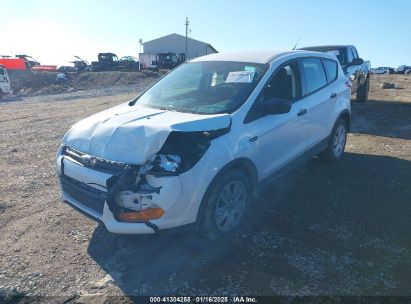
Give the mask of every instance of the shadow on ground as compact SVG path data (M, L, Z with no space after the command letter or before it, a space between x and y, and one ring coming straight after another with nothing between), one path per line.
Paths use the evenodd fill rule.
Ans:
M213 242L201 239L193 233L144 236L122 236L110 234L101 225L94 231L88 250L90 255L102 268L114 278L116 284L128 295L178 294L215 295L233 294L262 295L342 295L409 295L411 280L411 223L409 219L411 214L411 162L390 157L377 156L347 153L343 161L337 164L326 164L315 158L303 167L266 188L254 203L247 222L233 237Z
M364 104L358 103L352 103L352 109L353 113L352 117L352 132L373 135L411 140L411 102L391 101L370 100Z
M22 96L16 95L9 95L11 96L6 96L1 99L0 100L0 104L3 103L19 101L22 101L23 100Z

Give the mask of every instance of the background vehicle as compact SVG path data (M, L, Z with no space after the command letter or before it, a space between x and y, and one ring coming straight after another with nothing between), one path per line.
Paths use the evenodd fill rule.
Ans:
M5 94L9 94L11 93L10 88L10 79L8 75L7 70L4 66L0 65L0 100Z
M185 61L185 55L186 54L182 53L177 56L177 54L169 52L170 53L160 53L156 54L156 60L152 63L159 69L172 69L179 65Z
M78 60L76 60L72 62L74 65L74 70L78 72L92 71L92 67L90 63L87 61L83 59L78 56L73 56Z
M42 71L53 72L57 71L57 66L55 65L36 65L29 69L33 71L37 71L41 72Z
M123 56L119 61L120 66L119 70L126 71L138 71L139 69L139 63L138 59L132 56Z
M405 74L406 71L411 70L411 66L403 65L401 65L395 69L395 73L398 74Z
M26 70L29 68L28 67L25 60L21 58L14 58L11 56L5 56L7 55L0 57L0 65L3 65L3 67L8 69L9 70Z
M16 55L16 57L14 58L10 56L1 56L0 60L0 64L4 66L9 70L18 70L22 71L26 70L39 71L54 71L58 70L56 65L42 65L38 62L34 60L31 56L25 55Z
M118 58L116 54L112 53L99 53L98 56L98 61L95 61L91 62L93 72L106 71L115 71L118 69L119 65Z
M63 200L104 223L108 230L115 233L136 234L154 233L159 230L195 223L208 238L226 235L236 228L248 211L253 195L261 184L319 153L326 159L336 162L342 158L350 125L350 86L335 56L313 52L289 51L285 52L252 52L232 54L215 54L197 58L173 70L136 99L84 119L73 126L65 136L57 154L57 171L62 187L61 196Z
M40 63L36 60L30 56L28 55L17 55L14 57L19 58L25 60L28 69L32 68L32 67L40 65Z
M390 67L379 67L375 68L372 68L371 71L372 74L392 74L394 73L394 69Z
M132 70L139 71L139 63L134 57L130 56L124 56L119 60L116 54L112 53L99 53L97 62L91 62L92 70L96 72L101 71L128 71Z
M329 53L335 55L339 61L344 72L347 77L351 81L352 87L352 94L356 93L356 102L366 102L368 99L368 95L370 82L371 66L370 61L365 61L359 57L355 46L351 45L327 45L325 46L320 46L304 47L299 50L305 50Z
M159 53L155 54L147 53L139 53L139 57L141 65L141 69L149 69L153 70L164 69L172 69L179 65L185 61L185 54L183 53L178 54L171 52L166 53Z

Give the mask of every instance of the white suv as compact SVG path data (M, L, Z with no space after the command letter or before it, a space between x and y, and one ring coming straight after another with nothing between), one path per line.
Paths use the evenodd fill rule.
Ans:
M320 154L334 162L342 157L350 124L350 83L346 78L337 60L333 55L306 51L288 51L284 52L253 52L226 54L213 54L195 59L178 67L133 100L89 117L75 124L65 136L57 155L57 169L61 184L61 199L103 223L110 232L130 234L150 234L159 230L195 223L204 234L211 238L227 234L236 228L252 203L252 197L261 182L279 174L298 161Z

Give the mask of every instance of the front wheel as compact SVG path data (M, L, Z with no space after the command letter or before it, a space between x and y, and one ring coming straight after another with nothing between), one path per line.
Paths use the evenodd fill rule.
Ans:
M236 169L227 172L217 177L215 181L211 184L210 188L207 192L203 202L204 208L200 221L200 233L208 239L217 239L227 235L238 227L242 221L247 211L251 195L251 189L250 182L247 177L242 171Z
M320 155L328 161L332 162L336 162L340 160L343 156L345 148L347 135L347 124L344 119L340 118L335 124L329 139L327 149Z

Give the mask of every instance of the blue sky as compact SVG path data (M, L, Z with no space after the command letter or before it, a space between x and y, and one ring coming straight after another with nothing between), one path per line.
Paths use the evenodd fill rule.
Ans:
M138 55L139 49L138 40L148 41L175 32L183 35L185 31L184 23L186 15L190 20L191 37L212 44L219 52L252 49L290 49L300 36L299 46L330 44L353 44L357 46L360 56L371 61L373 66L391 66L396 67L401 64L411 65L411 1L405 0L343 0L312 0L264 1L222 0L192 1L180 0L176 1L78 0L65 1L45 0L0 0L2 14L0 18L0 55L22 53L31 55L44 64L68 64L74 54L90 61L96 59L98 52L110 51L120 55Z

